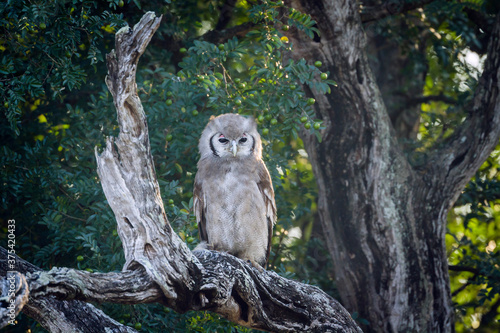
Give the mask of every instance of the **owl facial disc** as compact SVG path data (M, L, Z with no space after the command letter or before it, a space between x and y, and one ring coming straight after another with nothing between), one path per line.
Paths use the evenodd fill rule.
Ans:
M214 158L231 161L254 157L261 160L262 154L262 146L260 136L257 130L256 123L252 118L248 118L235 114L225 114L218 117L211 118L207 126L203 132L199 142L199 149L202 159L208 158L209 159Z

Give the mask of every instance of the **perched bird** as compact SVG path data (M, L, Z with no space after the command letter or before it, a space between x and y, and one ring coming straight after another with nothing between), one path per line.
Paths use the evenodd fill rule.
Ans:
M265 267L270 253L272 230L277 218L273 187L269 173L262 159L262 143L254 120L237 114L226 114L216 117L212 117L202 133L199 144L200 159L194 185L193 197L194 211L198 225L201 242L196 249L211 249L228 253L242 259L250 261L255 268Z

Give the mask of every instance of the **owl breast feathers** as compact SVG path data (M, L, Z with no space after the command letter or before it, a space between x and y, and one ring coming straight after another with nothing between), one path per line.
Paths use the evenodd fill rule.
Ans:
M269 173L262 159L262 143L254 120L235 114L225 114L214 118L213 116L202 133L199 143L200 158L194 185L194 210L202 243L195 249L206 248L229 253L237 257L265 267L269 256L273 226L276 221L276 209L272 184Z

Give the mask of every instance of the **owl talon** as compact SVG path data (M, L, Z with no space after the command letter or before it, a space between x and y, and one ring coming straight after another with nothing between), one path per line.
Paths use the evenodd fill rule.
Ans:
M201 308L205 308L209 303L209 300L208 299L202 291L199 295L200 300Z
M193 251L206 250L213 250L213 249L212 245L207 243L208 242L202 241L197 245Z
M261 265L254 261L250 259L248 259L247 262L253 266L255 268L261 273L265 270Z

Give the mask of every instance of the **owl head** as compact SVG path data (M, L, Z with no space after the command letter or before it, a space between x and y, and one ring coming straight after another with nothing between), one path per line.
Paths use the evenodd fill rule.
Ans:
M253 155L260 159L262 155L262 145L260 136L257 130L257 126L253 118L247 118L237 114L226 114L216 117L212 116L209 122L202 133L199 143L199 150L201 155L201 159L212 157L226 159L233 159L244 158Z

